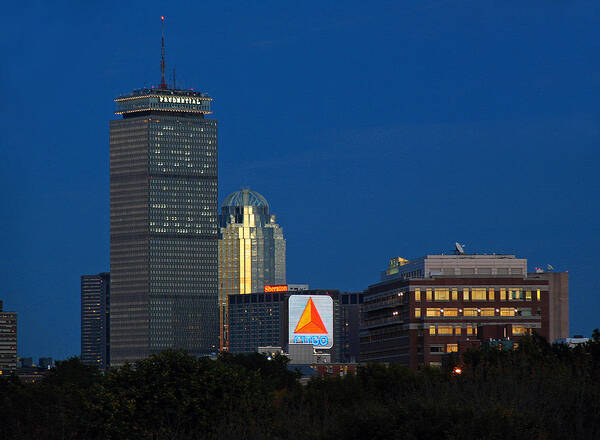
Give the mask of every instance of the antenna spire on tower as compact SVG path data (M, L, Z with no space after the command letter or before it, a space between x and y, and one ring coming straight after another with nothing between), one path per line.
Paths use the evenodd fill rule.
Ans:
M165 81L165 54L164 31L164 16L161 16L161 78L160 89L167 89L167 85Z

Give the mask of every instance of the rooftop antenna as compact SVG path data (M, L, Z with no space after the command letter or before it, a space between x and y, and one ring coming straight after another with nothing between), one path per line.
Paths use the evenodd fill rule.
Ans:
M161 78L160 89L167 89L167 85L165 81L165 54L164 31L164 21L165 17L161 15Z
M176 89L176 78L175 74L176 72L174 67L173 69L173 73L172 77L173 89Z
M455 253L458 255L464 255L465 253L463 245L457 242L455 242Z
M548 264L547 267L547 271L549 271L549 272L554 270L554 267L552 265Z

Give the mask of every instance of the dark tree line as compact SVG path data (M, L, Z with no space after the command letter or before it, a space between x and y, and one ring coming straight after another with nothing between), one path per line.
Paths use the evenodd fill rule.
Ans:
M299 386L297 373L288 370L286 358L276 357L271 360L262 355L223 355L218 360L196 359L181 351L167 351L131 365L102 374L97 369L83 365L75 358L59 363L41 382L23 385L16 377L0 378L0 439L365 439L600 439L600 333L595 331L591 343L573 349L560 345L550 345L537 336L522 339L517 351L490 349L466 352L460 365L463 374L452 373L457 360L450 358L443 370L426 368L418 372L396 365L371 364L360 368L356 374L343 377L311 380L307 386Z

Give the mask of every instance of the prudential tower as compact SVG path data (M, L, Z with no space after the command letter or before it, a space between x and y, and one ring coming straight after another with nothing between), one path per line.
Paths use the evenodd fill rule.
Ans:
M170 348L183 348L193 355L205 355L218 350L219 321L218 316L217 220L217 120L206 118L211 112L211 98L204 94L167 85L164 78L164 41L163 37L162 77L160 85L149 89L141 89L116 98L116 112L122 119L110 121L110 227L111 303L110 329L111 345L111 365L118 366Z

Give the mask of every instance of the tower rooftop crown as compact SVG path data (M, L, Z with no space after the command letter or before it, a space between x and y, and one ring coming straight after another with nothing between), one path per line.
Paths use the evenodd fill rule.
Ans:
M238 191L236 191L227 196L222 205L222 207L249 206L260 206L264 207L269 208L269 205L265 198L259 193L246 188L245 188Z
M201 114L212 114L210 104L212 100L207 94L190 90L168 89L162 89L153 88L149 89L141 89L135 90L128 95L122 95L115 99L116 105L116 109L115 114L120 115L149 111L179 112Z

